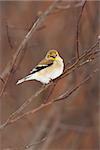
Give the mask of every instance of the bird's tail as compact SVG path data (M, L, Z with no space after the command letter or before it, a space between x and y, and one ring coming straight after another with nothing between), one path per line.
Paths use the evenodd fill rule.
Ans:
M35 78L32 77L32 75L29 75L17 81L16 85L17 83L17 85L23 83L25 81L31 80Z

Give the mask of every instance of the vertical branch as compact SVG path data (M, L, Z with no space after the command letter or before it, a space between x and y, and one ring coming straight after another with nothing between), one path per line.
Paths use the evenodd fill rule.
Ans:
M47 97L47 98L42 102L47 103L49 99L52 95L55 87L57 83L58 82L56 82L52 84L51 88ZM53 81L52 80L52 82L53 82Z
M13 48L10 36L9 37L8 25L7 23L6 25L6 29L8 41L10 48L13 49Z
M98 37L98 41L99 49L100 51L100 34Z
M46 141L43 143L42 142L41 149L41 150L45 150L48 149L49 146L54 138L56 134L56 132L59 126L61 119L61 110L62 106L61 108L62 105L59 105L59 107L57 106L55 106L54 116L54 120L51 127L50 128L49 132L47 136L48 137Z
M86 0L85 1L82 6L81 11L77 22L77 26L76 29L77 27L76 32L76 58L79 58L79 54L80 56L79 51L79 28L80 22L83 12L86 2Z

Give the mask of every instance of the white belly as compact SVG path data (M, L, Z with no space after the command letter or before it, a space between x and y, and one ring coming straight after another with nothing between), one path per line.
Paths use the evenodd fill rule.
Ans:
M45 84L49 83L50 81L51 80L52 80L58 77L63 73L64 65L62 59L59 61L55 61L55 62L52 66L48 66L50 67L44 69L40 71L35 74L34 75L34 79L35 79Z

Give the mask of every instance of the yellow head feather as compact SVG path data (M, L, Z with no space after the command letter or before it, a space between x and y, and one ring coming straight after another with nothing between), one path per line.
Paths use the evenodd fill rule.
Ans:
M47 59L56 60L59 55L59 53L55 50L51 50L47 53L46 57Z

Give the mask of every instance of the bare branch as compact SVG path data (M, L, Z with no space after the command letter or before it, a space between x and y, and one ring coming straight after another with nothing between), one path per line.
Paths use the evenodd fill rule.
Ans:
M94 74L95 73L99 71L100 71L100 70L96 69L92 74L88 76L77 85L69 91L66 92L54 100L54 102L63 100L63 99L67 98L79 88L86 82L92 78Z
M9 37L8 25L6 22L6 28L8 41L10 48L13 49L13 47L10 36Z
M0 77L0 79L4 85L5 81Z
M25 146L25 150L29 149L29 148L39 144L47 140L47 137L42 138L40 141L38 141L35 143L28 145Z
M65 2L62 6L61 4L56 6L57 9L64 10L71 8L73 8L82 7L84 3L84 0L83 0L79 2L73 6L74 5L69 4L65 4Z
M61 76L61 78L62 78L70 74L70 72L74 71L78 66L79 65L80 66L79 62L80 63L82 60L84 63L84 59L88 59L87 60L90 59L90 56L92 56L100 52L99 50L97 51L92 51L98 44L99 46L99 39L97 39L97 40L89 49L85 50L85 52L79 57L80 58L76 60L75 63L73 63L70 67L66 68L64 72ZM89 61L88 60L88 62L89 62ZM89 57L89 58L88 58L88 57Z
M79 17L78 19L76 29L77 27L76 32L76 58L79 58L79 28L80 22L83 12L84 8L86 4L86 0L85 1L82 6Z
M2 80L3 79L6 77L5 83L1 91L0 96L1 97L4 91L9 80L11 74L17 69L20 59L22 59L22 57L21 57L24 50L25 52L25 49L24 49L26 45L32 36L32 35L40 26L45 20L46 18L56 6L58 4L59 0L55 0L57 1L54 1L44 13L37 19L29 31L26 35L24 39L21 43L17 50L16 51L16 52L13 57L11 62L9 63L4 71L1 76Z
M25 117L26 115L30 114L30 111L18 117L14 118L16 119L13 118L17 115L32 102L32 100L39 96L40 94L50 86L53 84L57 84L55 83L58 82L60 79L65 77L75 70L77 68L81 67L85 64L90 62L93 60L89 61L91 56L94 56L100 52L99 50L94 50L95 47L99 44L99 40L98 39L92 47L87 50L79 57L78 61L77 61L69 67L65 69L64 73L58 78L53 81L55 82L51 82L45 86L43 86L34 94L36 95L33 95L20 106L15 112L11 114L5 123L0 126L0 129L2 129L8 125L20 119L21 118ZM47 106L52 104L52 101L50 101L50 102L41 105L32 111L32 113L36 112ZM72 93L72 90L71 93L67 95L69 95L69 96L81 86L81 85L91 78L91 76L89 76L89 79L87 77L86 81L84 81L78 85L78 88L76 85L76 90L75 88ZM57 101L58 100L53 100L53 101Z
M30 117L34 117L35 113L40 113L45 110L48 114L41 120L35 120L41 122L41 126L35 122L35 130L34 135L27 139L27 135L30 136L28 131L25 138L23 135L23 131L20 135L22 135L22 144L20 145L19 141L15 141L18 143L11 143L10 146L8 141L9 147L4 150L30 150L38 148L43 149L47 149L49 146L52 147L52 142L54 143L56 140L61 139L66 137L65 132L68 131L68 136L67 147L73 148L77 148L81 136L82 140L85 138L84 133L88 134L91 140L90 134L91 136L90 130L94 129L94 126L91 126L91 121L93 124L94 118L95 108L92 102L89 112L86 107L88 103L83 103L85 91L84 87L79 91L81 98L81 102L79 96L76 103L77 107L83 102L81 115L79 115L78 122L79 120L78 126L75 126L76 122L74 123L73 117L77 115L80 110L73 114L76 108L73 104L69 106L67 111L69 113L69 110L71 110L71 115L72 119L68 114L67 119L68 125L66 129L66 121L65 123L66 113L64 119L64 114L67 110L62 109L65 108L63 104L73 103L71 96L78 90L87 83L88 85L89 80L92 79L94 80L94 76L98 77L98 73L100 70L96 67L98 59L100 52L100 35L97 40L92 46L91 42L90 48L85 50L81 53L80 48L80 24L82 20L84 20L83 16L85 12L84 11L85 6L87 1L85 0L78 1L74 3L70 2L66 2L59 0L54 1L50 6L45 12L40 12L36 15L35 20L30 26L29 31L26 27L25 37L18 48L15 53L12 57L13 59L9 63L2 74L0 76L0 81L2 88L0 92L0 96L4 96L5 88L9 89L8 85L9 79L14 75L14 71L16 71L21 62L22 58L24 58L23 54L25 53L27 44L30 40L35 31L41 30L46 27L44 24L46 17L55 13L58 12L58 13L64 10L64 12L62 12L63 18L59 19L62 23L63 19L67 16L66 13L70 7L72 12L68 12L68 15L74 13L72 8L76 9L80 6L78 13L76 25L75 41L76 47L75 53L76 53L75 57L69 60L69 62L65 65L65 69L62 75L48 84L49 85L42 86L37 90L35 94L30 96L29 98L24 100L24 103L19 106L12 112L8 116L4 122L2 119L2 124L0 125L0 129L1 133L7 131L8 134L9 126L14 128L14 123L16 124L24 121L28 124L25 124L25 128L31 131L32 124L30 123ZM39 105L36 103L37 107L32 108L31 103L41 97L48 89L48 94L44 95L42 101ZM7 23L7 37L11 49L13 45L12 45L9 33L9 25ZM76 78L75 82L70 84L68 79L67 81L65 80L69 77L71 82L73 74L71 74L75 72ZM90 117L90 110L93 110L93 118L91 115L91 120L87 121L88 117ZM80 127L82 122L80 120L83 116L83 122L86 121L84 125ZM55 113L53 108L59 109L62 111ZM77 74L77 71L81 73L82 77L78 78L80 74ZM58 92L60 87L60 83L63 85L61 90ZM91 66L96 68L90 72ZM72 141L72 137L76 137L74 141ZM63 124L61 118L63 113ZM58 14L54 16L54 20L58 15ZM94 82L91 83L92 87L95 82ZM29 105L31 107L31 109L28 109ZM6 147L7 145L3 145L1 146ZM96 102L96 109L98 105ZM61 132L58 132L59 128ZM74 23L71 27L73 28ZM68 22L68 27L70 25ZM93 31L98 31L97 29ZM54 92L56 94L53 96ZM10 94L9 96L14 96ZM60 102L58 106L56 105ZM29 121L27 123L27 118ZM55 135L57 131L57 136ZM24 141L23 137L26 139ZM89 71L86 70L89 68ZM84 110L85 112L85 117L84 114ZM61 3L57 2L61 1ZM67 23L67 22L63 22L63 23ZM85 118L86 116L87 114L87 118ZM7 126L7 130L5 129ZM88 146L87 144L86 142L86 146ZM67 84L63 83L66 82ZM92 16L95 17L95 15ZM95 25L97 24L92 24ZM70 39L69 40L71 43ZM96 92L94 95L95 96ZM70 141L71 138L71 143Z
M60 101L66 98L66 99L78 89L85 83L92 78L95 73L99 71L97 68L94 72L83 80L77 85L69 91L66 92L55 99L51 100L51 101L44 104L42 104L36 108L21 115L13 119L12 116L12 114L4 124L0 126L0 129L2 129L10 124L14 123L14 122L18 121L18 120L23 118L30 114L33 114L42 109L48 106L53 104L55 102Z
M21 115L17 117L14 119L9 120L7 124L4 126L6 126L15 122L21 119L27 117L25 116L31 115L37 112L42 109L43 109L48 106L53 104L54 103L58 101L64 100L66 97L66 99L71 95L85 83L90 79L92 78L95 73L99 71L97 68L94 72L83 80L77 85L69 91L68 91L61 95L57 98L52 100L51 101L44 104L42 104L38 107Z

